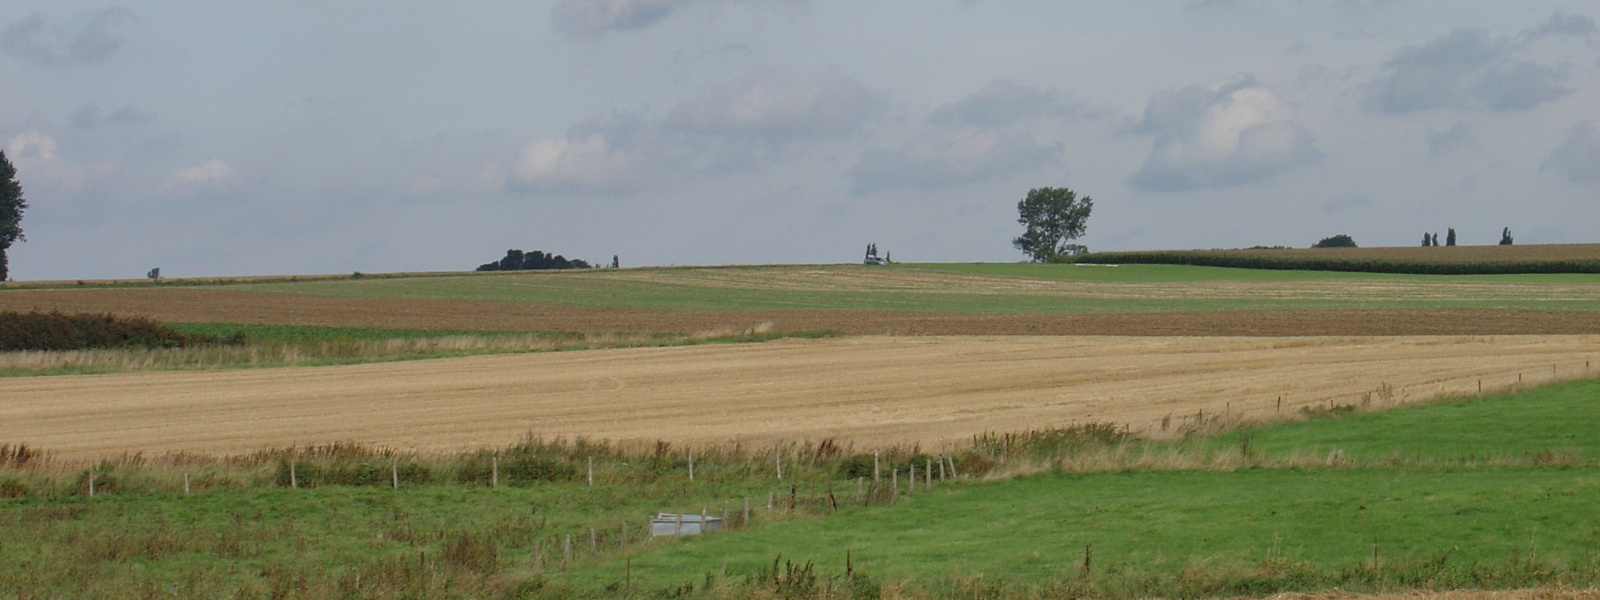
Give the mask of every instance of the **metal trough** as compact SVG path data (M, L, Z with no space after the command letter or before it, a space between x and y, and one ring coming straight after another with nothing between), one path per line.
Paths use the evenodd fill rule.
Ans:
M711 532L720 530L724 528L723 518L698 514L668 513L663 512L651 519L651 528L652 536L663 536L698 535L704 532Z

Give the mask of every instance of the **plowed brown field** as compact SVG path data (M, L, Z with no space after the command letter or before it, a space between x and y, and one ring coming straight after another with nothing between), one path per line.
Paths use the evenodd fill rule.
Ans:
M612 332L670 332L693 333L743 330L759 325L778 332L821 331L876 335L1104 335L1173 336L1487 335L1600 334L1600 313L1421 309L1365 310L1205 311L1053 315L933 313L839 310L697 312L420 299L329 298L299 295L181 288L135 288L70 290L16 290L0 293L0 310L60 310L68 312L113 312L171 322L209 322L415 329Z
M287 445L351 441L431 452L509 444L525 434L686 443L799 441L832 437L861 444L953 442L984 431L1010 431L1089 421L1116 422L1147 430L1166 415L1217 414L1274 416L1280 395L1287 411L1304 404L1351 403L1385 384L1393 387L1393 403L1476 390L1480 378L1486 388L1580 376L1600 368L1600 336L1199 338L1185 337L871 337L750 344L488 356L349 366L206 372L149 372L112 375L0 379L0 441L28 443L70 457L175 451L233 453Z

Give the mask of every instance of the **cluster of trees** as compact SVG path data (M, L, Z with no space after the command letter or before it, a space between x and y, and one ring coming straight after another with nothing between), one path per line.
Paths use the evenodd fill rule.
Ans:
M9 278L7 252L10 246L17 241L24 241L24 237L20 225L22 214L27 207L20 184L16 179L16 169L0 150L0 281L5 281Z
M589 262L579 259L570 259L558 254L547 254L538 250L526 253L518 249L510 249L503 258L498 261L484 264L477 267L477 271L547 270L556 269L585 269L594 267Z
M1437 233L1425 233L1421 245L1424 247L1435 247L1440 246ZM1457 246L1457 241L1456 231L1452 228L1447 228L1447 232L1445 246ZM1498 243L1500 245L1513 245L1513 239L1509 231L1509 227L1505 227L1502 232L1502 237Z
M1336 234L1322 239L1312 246L1312 248L1355 248L1357 245L1351 236L1344 234Z

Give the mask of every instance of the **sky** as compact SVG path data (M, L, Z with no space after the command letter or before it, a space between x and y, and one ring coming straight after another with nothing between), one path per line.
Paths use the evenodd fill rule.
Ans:
M22 241L8 251L14 280L140 277L157 266L166 277L467 270L516 248L627 266L858 262L869 242L901 262L1019 262L1016 203L1033 187L1067 187L1095 201L1083 243L1093 250L1307 246L1328 235L1349 234L1362 246L1408 246L1453 227L1463 245L1494 244L1507 226L1518 243L1596 243L1600 234L1600 1L1225 0L1160 2L1025 0L664 0L237 2L148 0L126 5L58 0L7 0L0 8L0 148L15 165L28 202Z

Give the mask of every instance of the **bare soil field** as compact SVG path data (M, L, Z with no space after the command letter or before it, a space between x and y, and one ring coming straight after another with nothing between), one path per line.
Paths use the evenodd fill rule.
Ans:
M446 330L650 333L663 332L697 334L761 329L779 332L823 331L871 335L1074 335L1201 336L1495 335L1600 334L1600 313L1441 309L1202 311L1050 315L936 313L838 310L744 311L674 311L405 298L333 298L299 295L185 288L132 288L69 290L16 290L0 293L0 310L59 310L67 312L105 312L146 316L164 322L202 322Z
M198 372L152 372L64 377L22 377L0 380L0 442L29 444L69 459L133 452L239 453L274 447L347 441L423 451L452 451L510 444L527 434L644 442L765 444L831 438L860 445L955 442L979 433L1096 422L1127 423L1134 431L1157 431L1164 416L1178 423L1195 413L1277 419L1304 405L1411 402L1444 394L1485 390L1600 374L1600 336L1491 336L1234 338L994 336L986 337L870 337L773 341L769 343L488 356L346 366Z

